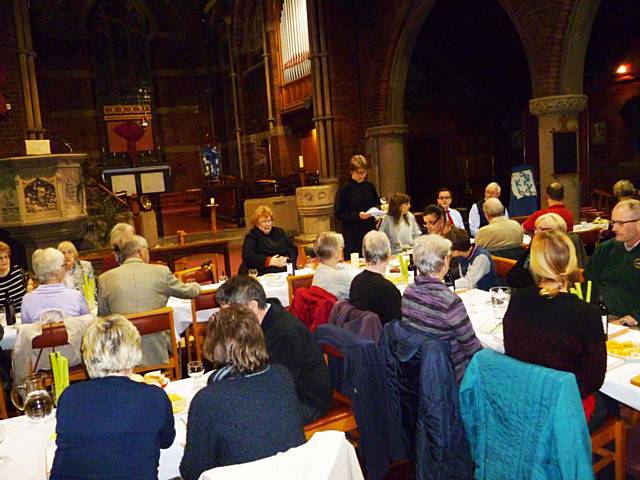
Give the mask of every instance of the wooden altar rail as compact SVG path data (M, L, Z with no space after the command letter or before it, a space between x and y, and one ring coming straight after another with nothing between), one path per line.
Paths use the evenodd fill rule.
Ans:
M149 249L150 261L160 261L165 262L172 271L175 271L175 261L192 255L209 253L222 255L224 257L225 273L231 277L231 269L229 249L229 242L226 240L211 240L205 241L188 243L183 246L177 244L152 248ZM91 262L96 272L101 272L104 257L112 250L109 249L96 250L80 255L79 258Z

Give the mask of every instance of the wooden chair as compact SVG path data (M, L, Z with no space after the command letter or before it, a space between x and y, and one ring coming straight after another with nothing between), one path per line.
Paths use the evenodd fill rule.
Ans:
M592 452L597 458L593 465L593 469L595 474L611 463L615 463L615 480L624 480L626 472L625 458L626 438L625 422L621 419L617 418L613 418L608 420L600 429L591 434ZM615 443L613 449L607 447L613 440Z
M291 276L287 277L288 288L289 300L289 305L293 305L293 298L296 290L302 287L307 288L311 286L314 274L305 274L303 275Z
M518 216L510 217L510 219L514 220L521 224L525 222L529 217L529 215L524 215L522 216Z
M173 320L173 309L169 307L164 307L159 309L133 314L127 315L127 317L139 331L140 335L144 335L169 331L171 340L171 352L167 363L141 366L134 369L136 373L146 372L154 370L164 370L169 378L174 379L181 379L180 360Z
M600 237L601 231L599 228L591 228L593 229L581 230L571 232L578 236L584 245L585 249L589 252L593 252L596 247Z
M518 261L512 259L501 257L491 255L491 257L494 263L496 269L496 273L501 279L506 280L507 275L509 272Z
M351 400L340 392L333 390L333 396L331 405L328 412L322 417L304 426L305 437L307 440L317 432L331 430L335 430L345 432L349 432L357 429L357 423L353 412ZM326 344L322 345L326 360L328 355L338 358L343 358L340 352L331 346Z
M58 348L69 345L67 331L63 322L54 323L44 324L42 328L42 334L36 337L32 341L32 347L34 351L40 350L35 365L33 365L33 370L45 373L51 373L50 369L40 367L49 363L49 357L45 353L45 349L51 349L54 351ZM75 366L69 367L69 381L87 380L88 376L82 363Z
M201 266L175 272L175 276L184 283L191 281L201 284L209 284L216 283L217 276L216 265L210 262Z
M191 344L192 339L195 353L195 359L202 360L202 349L205 336L207 322L198 322L197 315L197 311L207 310L220 307L216 301L216 289L199 295L191 300L192 323L187 330L186 337L188 362L193 359Z
M1 385L0 388L0 420L6 419L10 416L8 416L8 411L6 405L5 397L4 393L4 389Z

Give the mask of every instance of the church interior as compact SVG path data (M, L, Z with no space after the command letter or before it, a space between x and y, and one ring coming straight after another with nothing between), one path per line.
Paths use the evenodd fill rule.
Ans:
M531 170L541 205L547 184L555 181L564 184L566 205L581 222L607 215L614 202L611 185L623 177L640 186L640 6L635 0L0 0L0 232L23 247L27 265L34 250L70 240L97 271L108 247L111 228L118 222L131 223L156 251L154 258L178 270L196 267L212 259L218 275L235 275L241 263L241 247L257 206L266 204L274 211L274 224L284 229L300 250L301 266L319 232L342 229L333 209L337 190L350 176L350 158L359 153L369 161L368 179L385 199L400 191L409 195L415 213L435 202L439 190L446 185L463 216L483 196L487 183L498 182L506 206L512 195L512 173L523 168ZM626 471L640 478L639 458L630 452ZM629 433L628 453L639 447L640 431Z

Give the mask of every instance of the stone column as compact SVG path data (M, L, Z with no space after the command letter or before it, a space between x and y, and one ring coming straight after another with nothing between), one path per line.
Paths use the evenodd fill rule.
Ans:
M369 181L375 185L380 196L389 196L396 192L406 192L405 169L405 155L404 140L408 127L404 124L396 124L371 127L366 130L365 135L367 142L367 150L372 162L372 167L369 173Z
M314 242L319 233L332 230L331 225L331 219L333 214L335 197L338 187L337 183L332 183L315 186L300 187L296 189L296 200L298 212L300 219L301 234L295 237L295 242L299 245L308 244Z
M587 107L587 96L580 94L571 94L536 98L529 101L530 112L538 117L539 153L540 187L541 207L546 208L546 186L553 181L558 181L564 185L565 193L565 204L573 213L575 221L579 221L580 201L580 167L579 136L587 133L579 131L578 115ZM577 155L575 172L562 174L556 174L554 170L554 144L553 134L560 132L576 132L576 149Z

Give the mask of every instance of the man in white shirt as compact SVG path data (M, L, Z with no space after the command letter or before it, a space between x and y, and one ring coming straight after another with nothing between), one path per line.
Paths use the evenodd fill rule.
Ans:
M437 202L445 211L446 215L446 219L449 224L453 227L463 229L465 228L462 216L457 210L450 208L452 201L452 193L450 189L445 186L438 191Z
M499 184L495 182L491 182L486 186L484 200L473 204L469 212L469 229L471 236L475 236L479 229L489 224L488 220L484 214L483 209L484 202L491 198L499 199L501 192L501 188ZM508 212L505 207L504 212L504 216L508 219L509 217Z

